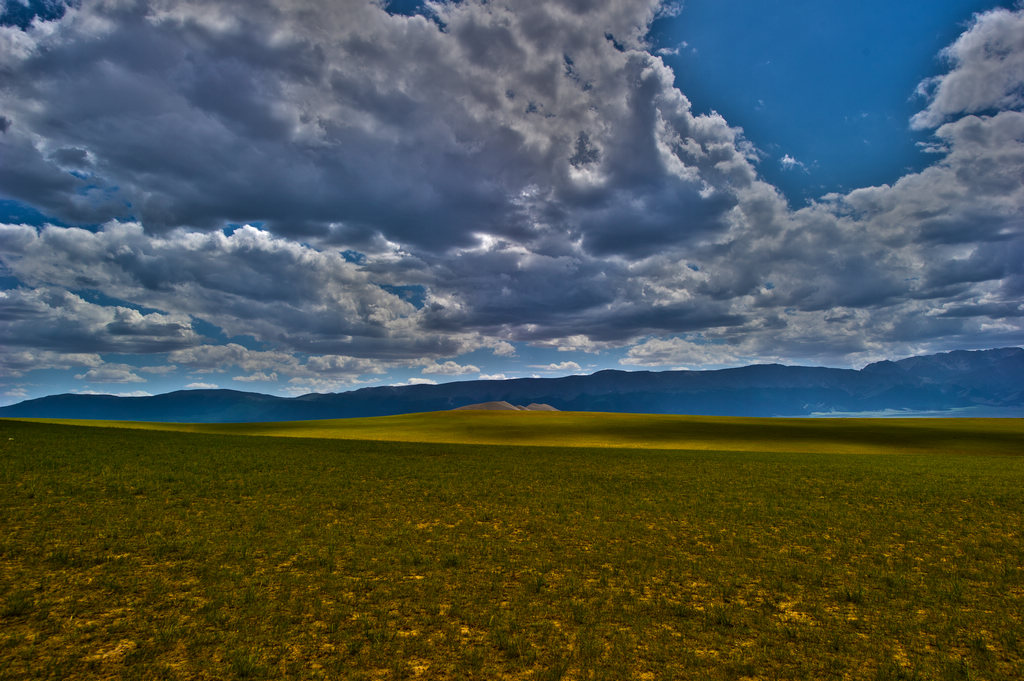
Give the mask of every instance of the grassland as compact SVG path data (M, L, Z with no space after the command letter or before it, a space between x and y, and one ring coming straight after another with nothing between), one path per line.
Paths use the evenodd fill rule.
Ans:
M98 427L110 427L213 434L342 439L404 442L583 447L603 447L719 451L831 453L1020 453L1024 446L1024 420L991 418L869 419L750 418L607 413L458 411L425 413L383 417L286 422L220 424L158 423L81 420L40 420L36 421Z
M447 425L486 440L501 431L524 446L341 439L331 424L265 426L291 438L0 421L0 679L462 678L555 679L1007 679L1024 677L1024 427L1021 421L878 424L885 432L852 422L765 422L759 437L753 423L697 419L686 428L648 422L643 449L622 448L634 435L615 440L608 419L579 430L573 447L549 447L540 419L523 426ZM376 426L396 438L397 422L364 422L363 438ZM334 437L308 437L316 427L335 432ZM667 448L685 434L690 450Z

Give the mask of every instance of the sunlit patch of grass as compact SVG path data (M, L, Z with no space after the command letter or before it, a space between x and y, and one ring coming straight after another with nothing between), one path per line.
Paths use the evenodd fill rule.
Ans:
M1024 667L1024 457L1011 456L1006 440L995 437L991 457L978 448L967 456L944 452L884 454L693 451L435 444L231 436L0 422L0 678L289 679L509 678L552 679L676 678L899 679L1017 678Z
M1024 419L975 418L877 419L755 418L579 412L456 411L423 413L381 417L287 422L218 424L162 423L45 419L35 421L78 425L217 434L408 442L573 447L598 447L804 453L945 453L1018 454L1024 437Z

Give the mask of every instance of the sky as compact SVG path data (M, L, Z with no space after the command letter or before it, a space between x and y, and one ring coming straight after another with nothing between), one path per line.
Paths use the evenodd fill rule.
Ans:
M751 0L591 0L419 2L355 0L0 0L0 405L60 392L138 395L212 386L293 396L376 385L591 373L598 370L709 369L768 362L845 367L927 353L1024 345L1024 4L957 0L755 2Z

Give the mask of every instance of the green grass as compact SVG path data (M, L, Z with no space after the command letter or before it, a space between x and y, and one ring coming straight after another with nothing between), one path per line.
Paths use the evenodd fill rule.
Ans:
M969 418L961 419L781 419L576 412L533 412L461 411L457 412L434 412L385 417L287 422L223 424L157 423L78 420L37 420L45 422L91 426L217 434L417 442L578 447L602 447L736 451L828 453L926 453L940 450L949 453L1019 453L1024 447L1024 419Z
M169 432L0 421L0 679L399 679L403 678L492 679L1004 679L1024 677L1024 462L1020 422L880 423L881 436L864 422L760 422L766 451L756 451L757 422L670 419L664 428L648 420L646 442L687 441L706 451L392 442ZM514 428L521 443L553 421L485 422L466 419L463 437L494 437L494 428ZM258 426L298 434L301 428L344 429L309 423ZM598 420L574 436L577 443L597 437Z

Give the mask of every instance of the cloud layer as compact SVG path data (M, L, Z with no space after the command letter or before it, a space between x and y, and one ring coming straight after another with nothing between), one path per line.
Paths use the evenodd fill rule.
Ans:
M757 173L758 152L718 114L697 115L645 38L659 2L460 2L405 17L365 0L325 3L278 0L223 2L97 0L0 27L0 194L72 226L0 225L0 263L15 283L5 292L0 317L7 371L76 366L81 380L133 382L141 373L102 355L159 355L187 371L238 370L238 379L332 387L401 366L448 378L479 373L479 366L458 357L482 348L506 357L521 343L580 352L623 351L622 362L644 366L697 366L764 360L852 363L925 351L1024 342L1024 89L1024 10L980 14L945 54L951 70L921 86L925 106L911 123L934 133L935 164L892 184L828 196L795 212ZM258 350L210 338L209 324L229 338L250 337ZM570 359L549 369L580 369Z

